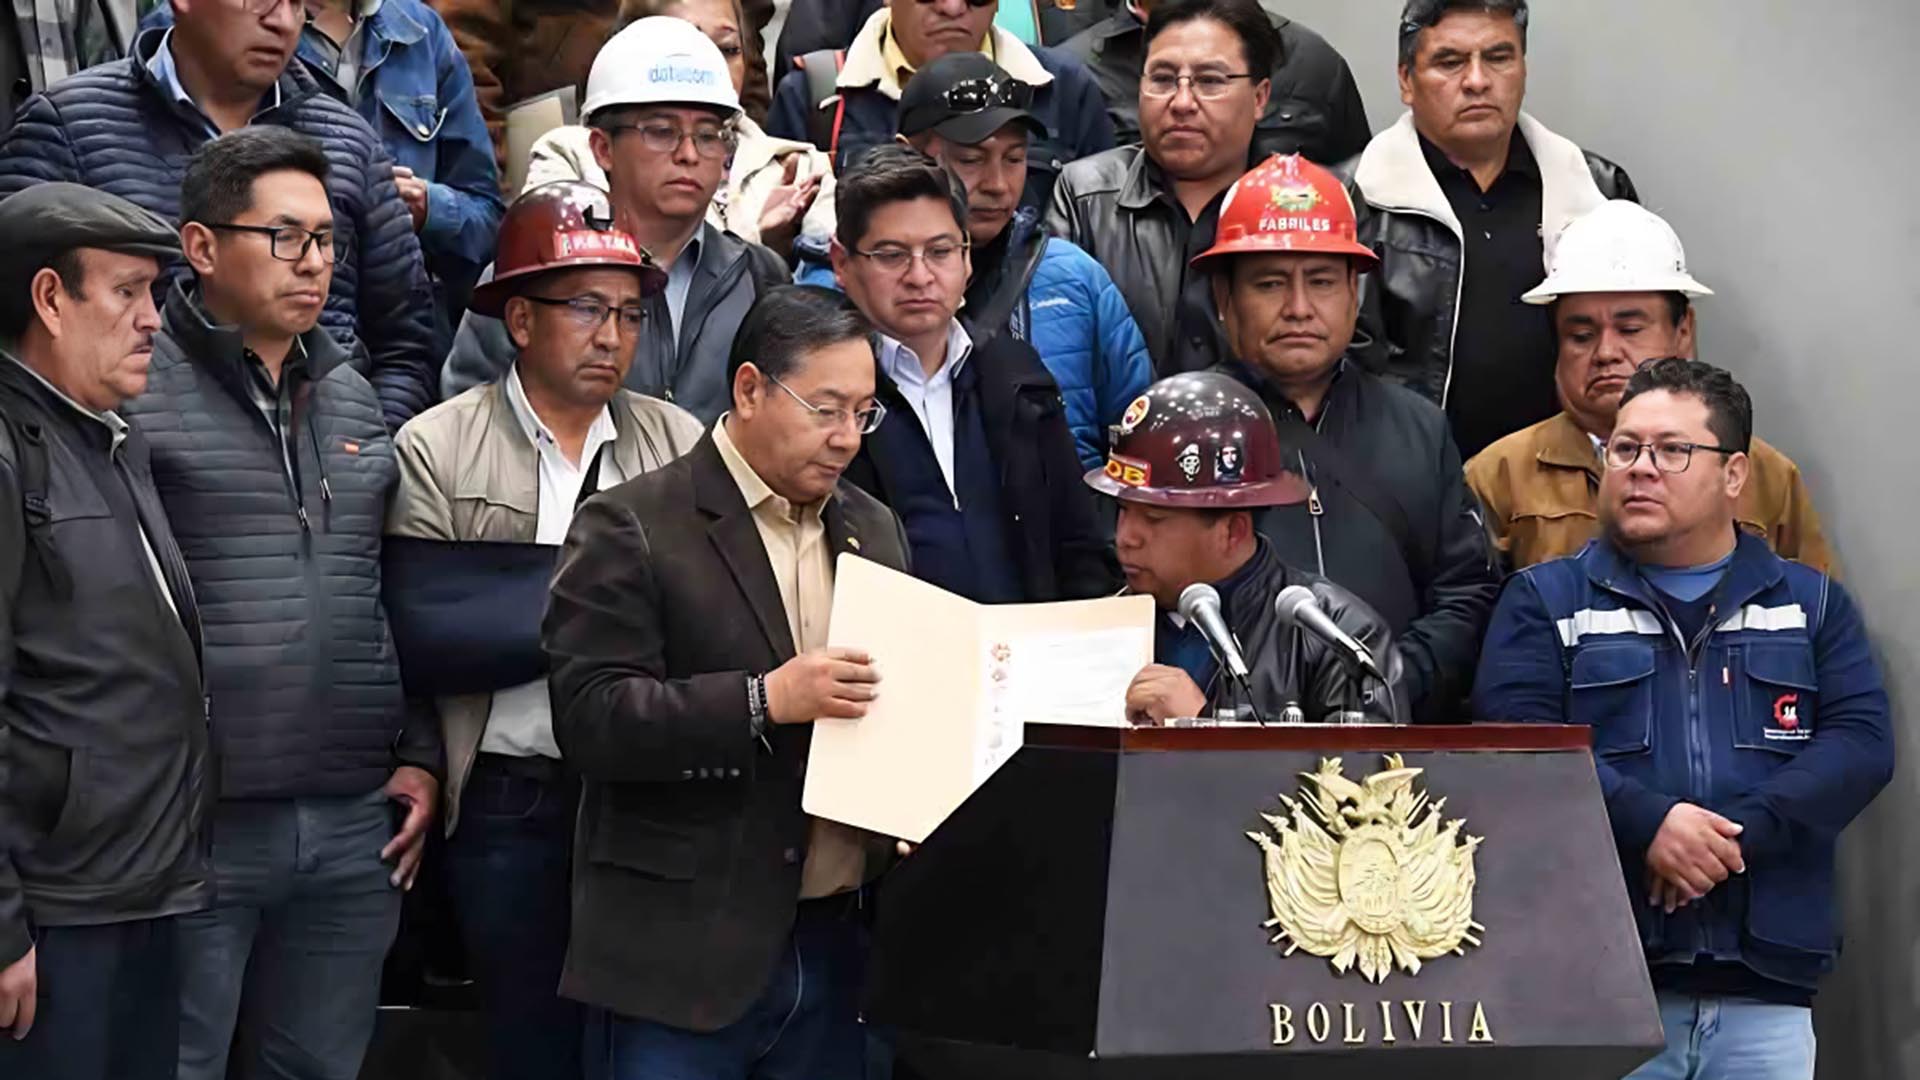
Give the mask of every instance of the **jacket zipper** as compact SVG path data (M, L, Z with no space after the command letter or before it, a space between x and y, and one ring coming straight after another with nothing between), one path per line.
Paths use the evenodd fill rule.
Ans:
M1667 632L1682 649L1688 668L1688 707L1687 722L1689 793L1696 805L1705 805L1707 792L1711 790L1711 766L1703 732L1704 710L1698 676L1700 659L1704 654L1703 646L1715 630L1718 606L1710 606L1701 632L1690 645L1682 635L1678 625L1657 593L1650 593ZM1692 927L1692 950L1695 955L1712 953L1706 921L1695 917Z
M1310 481L1308 507L1315 543L1317 566L1317 572L1323 577L1327 576L1321 530L1321 519L1324 515L1324 505L1320 497L1317 482ZM1296 451L1303 477L1308 475L1304 452Z

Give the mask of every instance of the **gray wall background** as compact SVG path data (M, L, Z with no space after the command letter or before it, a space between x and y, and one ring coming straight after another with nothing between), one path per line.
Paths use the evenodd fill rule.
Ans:
M1817 1000L1821 1080L1907 1080L1920 1074L1920 736L1905 715L1920 699L1920 579L1914 538L1920 534L1920 411L1915 410L1915 328L1920 326L1920 121L1914 114L1920 5L1911 0L1851 0L1821 4L1776 0L1542 0L1533 5L1527 109L1552 129L1626 166L1650 208L1668 218L1684 240L1694 272L1718 294L1700 303L1702 357L1735 371L1755 397L1758 430L1801 465L1842 559L1844 580L1863 606L1892 690L1901 766L1893 783L1846 835L1841 862L1848 949ZM1377 131L1402 112L1394 76L1398 0L1265 0L1326 36L1349 59Z

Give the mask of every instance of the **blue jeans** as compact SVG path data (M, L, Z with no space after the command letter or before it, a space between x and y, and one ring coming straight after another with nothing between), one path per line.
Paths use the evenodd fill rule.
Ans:
M590 1009L587 1039L587 1071L592 1080L861 1080L866 1075L867 1035L858 1015L867 951L866 932L848 899L802 902L791 942L765 989L740 1020L713 1033L700 1033Z
M0 1034L0 1077L46 1080L172 1080L178 1043L178 1012L163 1005L177 998L179 991L175 953L175 919L163 918L105 925L40 927L36 932L37 1016L24 1042Z
M1698 997L1661 991L1658 1000L1667 1046L1660 1055L1631 1074L1626 1080L1813 1080L1815 1059L1815 1037L1809 1008L1728 997Z
M510 772L511 764L485 754L479 757L464 789L458 825L445 850L453 911L485 1009L493 1080L580 1080L584 1006L557 996L568 940L570 920L570 855L580 789L577 780L559 776L547 779Z
M226 1080L231 1049L236 1080L355 1080L374 1027L383 962L397 930L402 893L388 882L391 868L378 857L395 830L389 800L378 790L365 796L221 802L213 819L214 908L180 918L178 927L181 985L179 1080Z

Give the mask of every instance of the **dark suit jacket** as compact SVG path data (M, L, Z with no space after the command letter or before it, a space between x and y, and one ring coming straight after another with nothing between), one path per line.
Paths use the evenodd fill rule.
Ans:
M769 726L768 749L751 736L745 675L773 671L796 653L777 585L752 516L709 433L686 457L589 499L572 522L544 624L556 737L564 755L585 780L574 858L572 938L560 989L565 996L627 1015L698 1031L714 1031L738 1019L762 992L793 925L809 829L800 801L811 726ZM848 551L904 571L907 542L896 518L872 498L843 480L823 512L830 555Z
M975 374L989 449L999 471L1008 550L1019 568L1026 603L1098 598L1116 593L1123 581L1107 535L1102 530L1094 495L1086 485L1058 384L1028 344L1003 334L973 350L967 361ZM844 477L891 507L900 482L894 468L868 439ZM878 396L888 409L883 425L904 425L924 441L918 419L885 370L876 369Z

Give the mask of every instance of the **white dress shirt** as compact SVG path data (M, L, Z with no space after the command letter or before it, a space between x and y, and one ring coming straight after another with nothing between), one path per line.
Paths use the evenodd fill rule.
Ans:
M505 393L519 425L536 448L538 463L538 511L535 543L559 546L564 540L588 471L602 448L616 441L616 432L609 410L603 409L587 433L578 466L567 460L550 430L535 413L527 399L516 365L506 376ZM479 748L481 752L522 757L539 755L558 759L561 755L553 734L551 707L545 678L494 693L487 725ZM601 462L596 490L603 490L625 480L609 452Z
M925 373L921 359L912 349L897 340L882 334L879 360L882 371L891 379L926 433L950 493L956 490L954 471L954 379L971 353L972 341L958 321L954 319L949 326L945 362L930 377Z

